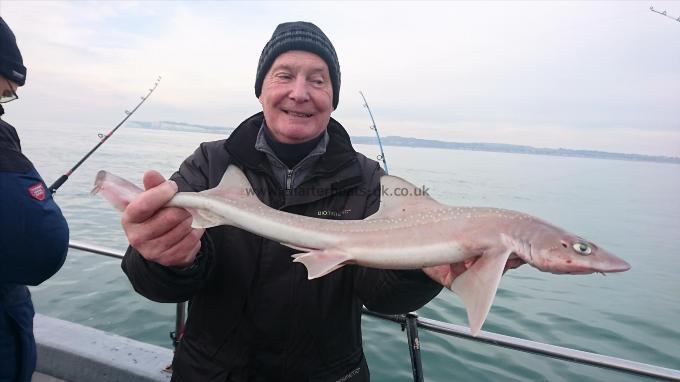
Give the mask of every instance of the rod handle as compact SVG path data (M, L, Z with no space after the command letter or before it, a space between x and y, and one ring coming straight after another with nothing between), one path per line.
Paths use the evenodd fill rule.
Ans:
M54 194L59 187L68 179L68 175L64 174L59 178L50 186L49 185L48 191L51 193L49 194Z

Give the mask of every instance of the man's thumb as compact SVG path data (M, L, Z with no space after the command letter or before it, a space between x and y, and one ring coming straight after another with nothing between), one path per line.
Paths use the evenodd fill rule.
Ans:
M145 190L155 187L165 182L165 178L158 172L154 170L149 170L144 173L143 177L143 181Z

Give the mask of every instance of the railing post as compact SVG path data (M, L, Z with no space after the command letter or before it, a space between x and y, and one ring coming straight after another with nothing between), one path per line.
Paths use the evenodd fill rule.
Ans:
M422 367L420 348L420 341L418 333L418 316L414 313L409 313L404 316L405 320L401 330L406 329L407 335L411 362L414 382L424 382L424 377Z
M185 327L185 322L186 308L185 310L186 302L181 302L176 304L176 314L175 331L170 333L170 336L173 342L173 348L175 349L181 340L184 333Z

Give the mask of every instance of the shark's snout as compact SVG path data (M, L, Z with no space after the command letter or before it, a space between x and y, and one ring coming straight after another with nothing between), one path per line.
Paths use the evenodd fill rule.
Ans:
M600 249L596 254L595 259L593 266L595 272L606 273L611 273L628 271L632 267L629 263L622 259L604 250Z
M624 260L617 258L612 258L603 268L600 272L605 272L609 273L620 272L628 271L632 267L629 263Z

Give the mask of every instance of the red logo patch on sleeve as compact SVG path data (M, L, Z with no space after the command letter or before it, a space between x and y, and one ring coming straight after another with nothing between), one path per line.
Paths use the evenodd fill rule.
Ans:
M29 191L30 196L37 200L42 201L45 199L46 195L46 191L44 186L43 183L36 183L28 188L28 193Z

